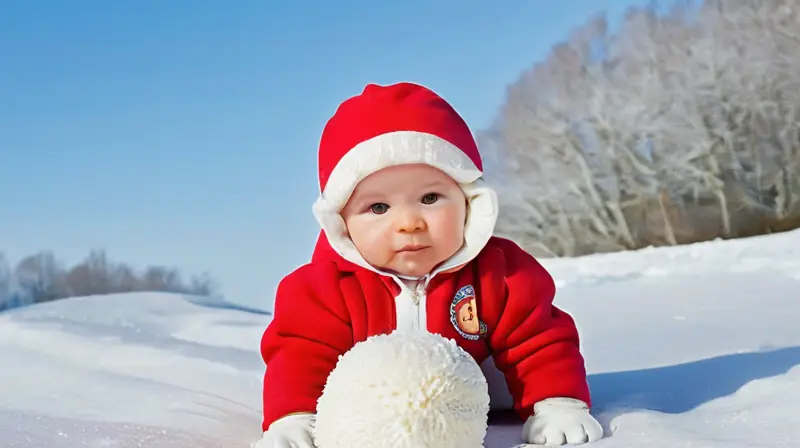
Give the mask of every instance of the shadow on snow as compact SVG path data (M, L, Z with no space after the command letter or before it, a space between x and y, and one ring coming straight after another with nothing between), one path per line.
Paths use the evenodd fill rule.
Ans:
M601 418L607 437L611 434L608 424L614 417L627 413L642 410L674 414L687 412L703 404L732 394L751 381L781 375L800 364L800 346L772 350L726 355L691 362L655 368L589 375L593 404L593 414L603 414ZM522 423L511 411L497 411L490 414L490 424L497 429L510 426L520 428Z

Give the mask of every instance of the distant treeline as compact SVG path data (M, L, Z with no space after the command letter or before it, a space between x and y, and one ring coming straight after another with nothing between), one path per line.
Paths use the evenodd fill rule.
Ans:
M67 268L50 251L44 251L25 257L12 267L4 255L0 252L0 310L28 304L46 302L69 297L140 291L169 292L208 296L217 294L217 285L209 274L193 275L186 282L178 269L164 266L148 266L139 271L127 264L112 262L103 250L94 250L82 262Z

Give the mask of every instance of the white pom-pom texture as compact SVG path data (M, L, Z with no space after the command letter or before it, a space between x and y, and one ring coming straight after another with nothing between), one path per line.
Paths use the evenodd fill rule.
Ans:
M318 403L314 434L317 448L481 448L486 434L489 405L488 384L479 366L472 357L452 340L428 332L417 331L374 336L356 345L339 359L337 365L330 375Z

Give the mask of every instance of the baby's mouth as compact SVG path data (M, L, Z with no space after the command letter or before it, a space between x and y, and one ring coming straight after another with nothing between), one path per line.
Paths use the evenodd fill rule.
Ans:
M398 251L399 253L408 252L418 252L427 248L428 246L416 244L411 244L401 247Z

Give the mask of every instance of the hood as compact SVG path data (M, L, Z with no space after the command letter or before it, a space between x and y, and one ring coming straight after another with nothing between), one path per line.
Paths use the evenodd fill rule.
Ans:
M459 251L439 265L436 270L426 276L428 281L436 274L464 266L478 256L493 235L499 211L496 192L482 178L470 183L460 185L468 200L467 215L464 234L464 243ZM381 270L369 264L361 255L347 234L345 224L337 206L332 206L321 195L313 207L313 213L322 229L319 235L312 257L312 261L330 260L335 262L344 270L352 271L359 267L397 279L416 280L420 279L401 276Z

